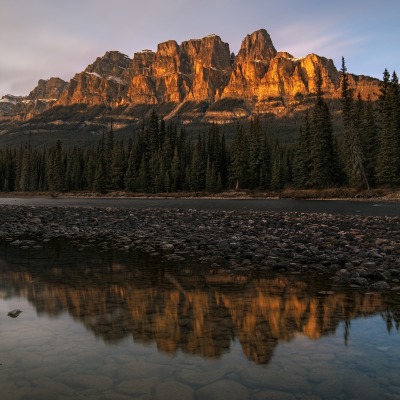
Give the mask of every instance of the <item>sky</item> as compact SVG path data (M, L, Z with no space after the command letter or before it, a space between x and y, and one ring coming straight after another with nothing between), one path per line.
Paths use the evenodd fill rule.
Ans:
M39 79L47 79L55 75L67 81L108 50L117 50L132 57L134 52L144 49L156 49L158 43L172 39L180 43L185 40L204 37L209 34L217 34L224 41L229 43L231 51L237 53L244 36L264 27L269 33L277 51L287 51L295 57L301 57L313 53L332 59L339 70L341 63L341 56L345 57L348 72L381 78L384 69L400 71L400 53L399 49L400 31L400 0L394 0L221 0L0 0L0 97L6 94L27 95L36 86Z

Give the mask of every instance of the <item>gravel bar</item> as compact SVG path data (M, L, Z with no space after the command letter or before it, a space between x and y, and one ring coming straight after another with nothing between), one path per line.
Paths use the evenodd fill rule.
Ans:
M14 206L2 205L0 209L0 239L25 250L40 249L44 242L52 238L79 239L107 249L111 248L123 251L140 251L155 257L160 257L173 264L187 261L203 264L207 267L225 269L229 272L243 274L255 271L274 271L282 273L307 273L326 274L327 278L339 284L366 290L388 290L400 292L400 217L346 216L316 213L261 211L225 211L185 209L123 209L119 208Z

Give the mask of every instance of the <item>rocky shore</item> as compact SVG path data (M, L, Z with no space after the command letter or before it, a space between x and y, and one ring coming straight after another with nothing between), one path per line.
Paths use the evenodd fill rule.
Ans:
M368 290L387 290L400 292L400 217L370 217L290 212L223 211L164 209L131 210L113 208L75 207L27 207L0 205L0 241L5 241L24 250L40 250L44 243L53 238L63 238L75 241L77 248L92 245L124 251L140 251L172 263L198 263L210 268L224 270L228 273L243 274L257 272L308 273L323 274L337 284Z

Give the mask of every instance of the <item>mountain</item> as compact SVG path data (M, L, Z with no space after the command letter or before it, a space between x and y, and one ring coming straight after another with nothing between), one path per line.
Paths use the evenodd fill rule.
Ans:
M333 100L340 98L340 74L332 60L313 54L298 59L289 53L276 50L267 31L262 29L245 37L237 55L230 52L229 44L222 41L219 36L212 34L200 39L192 39L181 43L171 40L159 44L156 52L147 49L133 54L133 59L116 51L110 51L99 57L83 71L78 73L67 83L58 77L40 81L27 97L7 95L0 100L0 133L12 132L17 127L21 130L50 130L57 126L69 126L78 129L88 127L95 133L104 129L105 121L112 115L119 129L140 122L153 108L167 119L174 119L186 124L211 122L229 123L256 115L263 117L271 116L284 117L303 110L311 105L310 100L314 95L318 70L322 75L322 86L325 98ZM364 76L349 75L350 84L356 94L360 93L362 98L376 100L379 92L379 80Z

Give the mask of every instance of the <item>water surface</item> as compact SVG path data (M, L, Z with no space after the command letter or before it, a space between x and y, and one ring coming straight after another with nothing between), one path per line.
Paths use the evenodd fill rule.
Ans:
M25 251L3 243L0 247L0 390L4 399L254 399L400 399L399 369L400 365L400 296L342 290L316 279L297 275L283 276L234 276L223 270L204 273L201 266L170 266L150 257L101 251L92 247L76 247L66 242L50 241L41 249ZM8 317L7 313L13 309L23 310L17 318Z
M287 212L324 213L346 215L377 216L400 217L400 203L364 201L330 200L303 200L281 199L225 199L167 198L78 198L14 197L0 197L0 205L48 206L57 207L61 206L70 207L115 207L131 209L150 209L154 208L212 210L233 211L264 211Z

